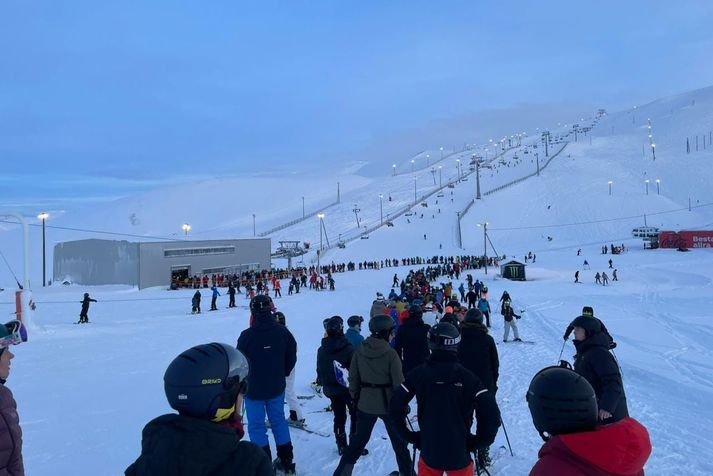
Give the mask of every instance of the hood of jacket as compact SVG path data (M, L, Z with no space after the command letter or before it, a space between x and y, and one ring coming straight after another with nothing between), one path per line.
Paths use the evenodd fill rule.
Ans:
M359 351L365 358L372 359L377 359L382 357L386 354L393 350L387 341L369 335L365 340L359 349Z
M609 346L611 339L608 335L603 332L599 332L587 338L582 341L575 341L573 342L578 354L582 354L591 348L600 347L604 348L605 350L609 350Z
M352 346L352 344L348 341L344 335L335 335L331 336L327 336L322 339L321 343L325 351L331 354L333 353L337 353L343 350L348 346Z
M463 321L461 324L461 331L463 336L470 335L480 332L488 334L488 328L482 323L474 323Z

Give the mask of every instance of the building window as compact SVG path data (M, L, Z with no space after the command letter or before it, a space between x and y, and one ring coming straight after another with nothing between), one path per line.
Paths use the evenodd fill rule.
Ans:
M220 247L211 247L191 248L169 249L164 249L164 257L170 258L171 257L179 257L203 255L230 254L235 254L235 246L222 246Z

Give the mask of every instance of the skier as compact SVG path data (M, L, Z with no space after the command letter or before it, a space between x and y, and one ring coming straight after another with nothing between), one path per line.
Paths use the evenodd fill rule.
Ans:
M591 384L596 394L599 411L599 418L603 424L616 422L628 416L627 403L620 372L617 362L609 351L611 342L610 337L603 331L599 320L584 316L580 316L571 323L574 329L574 343L577 353L574 365L574 370Z
M397 331L394 338L394 348L402 361L402 369L404 374L408 374L408 372L424 362L429 354L429 350L427 336L430 325L423 323L423 313L419 305L411 305L408 311L409 318L405 319Z
M192 298L192 313L195 314L200 314L201 312L200 306L201 298L201 294L199 289L197 289Z
M580 256L581 254L581 249L578 249L577 254L577 256Z
M613 274L613 279L611 280L615 281L618 281L617 270L618 269L614 269Z
M601 284L601 279L600 274L598 271L595 275L595 283L597 284Z
M607 272L603 272L602 275L602 284L606 286L607 284L608 286L608 277L606 273Z
M589 264L587 260L585 259L583 263L583 269L591 269Z
M468 305L468 309L471 309L476 307L476 303L478 298L478 296L473 287L471 287L465 297L467 301Z
M491 328L490 321L490 315L491 309L488 301L485 297L481 297L481 299L479 299L477 307L485 317L486 321L487 328Z
M388 404L395 388L402 384L403 378L400 359L388 342L392 337L393 320L387 315L378 315L370 319L369 324L370 335L359 348L354 352L349 370L349 390L351 395L357 402L357 430L341 458L333 476L351 476L355 464L370 438L377 419L381 419L384 423L395 454L399 470L398 474L411 476L411 459L405 442L401 439L388 416Z
M362 316L356 315L351 315L347 320L348 329L344 335L351 344L355 350L364 342L364 338L361 334L361 325L364 320Z
M578 269L575 273L575 281L574 281L575 283L579 283L579 271Z
M508 292L505 290L502 295L500 299L501 307L501 313L503 312L504 306L505 301L511 301L511 298Z
M230 281L228 286L229 304L229 308L231 308L236 307L235 298L236 290L234 286L233 285L232 281Z
M215 284L213 284L211 288L212 293L211 304L211 309L209 310L213 311L218 310L217 305L217 297L221 295L220 294Z
M608 263L609 265L609 269L613 269L613 263L612 259L609 259Z
M539 451L539 459L530 472L530 476L571 475L575 474L644 476L643 468L652 450L649 435L645 427L632 418L626 418L614 424L600 426L598 422L598 407L594 390L585 379L566 367L548 367L537 373L531 381L526 397L534 425L545 443Z
M248 419L248 431L251 441L259 445L271 458L271 452L265 422L266 413L270 424L276 445L277 458L273 463L276 473L288 475L296 474L293 459L293 448L287 423L284 414L284 399L286 380L296 363L296 343L294 337L285 327L278 325L272 313L272 302L268 296L258 295L251 300L250 309L254 319L252 327L243 331L239 337L237 347L245 356L250 364L250 382L245 399L245 406Z
M79 323L89 323L88 314L89 307L91 302L98 302L94 299L90 298L89 293L84 293L83 299L81 302L82 305L79 318Z
M354 349L344 335L342 320L332 316L325 325L327 336L322 341L317 353L317 382L322 388L322 393L330 399L332 411L334 412L333 427L338 453L342 456L347 446L347 436L345 430L347 411L350 416L350 441L354 437L356 426L356 409L347 388L347 382L340 382L337 377L335 368L336 362L342 367L348 369L351 362Z
M398 277L396 273L395 273L393 277L392 288L398 287L399 283Z
M286 379L286 388L285 393L286 399L289 409L289 423L298 426L305 426L305 419L303 416L297 395L294 389L296 367L294 367ZM275 316L276 322L281 325L286 327L286 316L280 311L276 311Z
M249 371L248 361L238 350L226 344L212 343L197 346L185 351L172 361L164 374L164 388L169 405L179 413L162 415L148 423L142 433L142 454L125 471L126 476L146 476L160 474L189 474L197 476L206 476L220 474L237 474L249 476L266 476L274 474L270 460L260 448L253 443L241 440L243 434L240 416L236 410L241 408ZM21 475L23 471L13 471L12 474Z
M465 302L466 300L466 296L464 283L461 282L458 288L458 290L460 294L460 301Z
M470 476L474 475L474 467L470 454L487 447L494 441L500 422L500 412L493 396L474 374L458 363L457 352L460 340L459 332L453 325L440 323L429 330L428 341L432 353L426 362L407 374L406 380L395 392L390 404L389 416L401 437L422 451L418 464L418 475L442 474ZM419 432L409 431L406 426L408 403L416 396ZM470 433L474 411L477 422L476 435Z
M274 292L274 296L275 298L280 297L281 299L281 282L278 280L276 280L274 286L273 285Z
M17 404L10 389L5 385L11 370L11 360L15 357L9 347L27 341L26 331L22 323L16 319L0 325L0 400L1 404L0 411L0 433L2 431L0 457L0 466L6 475L21 476L25 475L22 454L22 432L17 411Z
M513 329L514 337L513 342L519 342L523 341L519 338L519 334L516 322L513 318L520 319L521 317L514 312L511 306L511 302L506 300L503 304L502 314L504 318L504 335L503 342L508 342L509 332L511 327Z

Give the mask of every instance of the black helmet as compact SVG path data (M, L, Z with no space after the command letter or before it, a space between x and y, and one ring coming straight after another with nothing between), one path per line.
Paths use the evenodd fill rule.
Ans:
M583 316L579 316L571 322L570 326L575 327L580 327L584 329L587 337L589 337L602 331L602 327L601 322L598 318Z
M164 387L167 399L171 407L183 415L216 421L226 420L234 411L235 403L238 393L247 391L247 379L249 371L248 361L242 353L232 346L220 343L211 343L194 347L183 352L170 363L164 375Z
M84 297L88 297L89 295L89 293L84 293Z
M552 366L541 370L533 377L526 395L526 399L531 413L534 425L543 439L548 440L544 433L551 435L573 433L592 430L597 426L598 409L596 396L594 390L587 380L572 370L562 366Z
M353 315L349 317L347 321L347 325L350 327L355 327L353 326L361 325L362 322L363 324L364 318L361 316L357 315Z
M277 322L282 325L286 325L286 318L283 312L279 311L276 311L275 314L274 313Z
M468 323L476 323L483 324L483 314L478 308L473 308L468 310L464 317L464 321Z
M582 310L582 316L590 317L594 317L593 308L589 306L584 306Z
M428 334L428 346L431 351L440 350L444 351L457 352L459 344L461 340L460 333L457 327L449 323L440 322L429 329Z
M380 314L371 318L369 322L369 328L370 332L375 333L386 331L391 331L395 325L392 317L387 315Z
M327 320L324 326L326 331L328 335L343 335L343 320L338 316L333 316Z
M420 306L416 305L411 305L408 310L409 316L409 317L422 318L423 314L422 308Z
M270 297L265 295L258 295L251 299L250 305L250 309L253 315L264 314L268 313L272 311L272 301Z

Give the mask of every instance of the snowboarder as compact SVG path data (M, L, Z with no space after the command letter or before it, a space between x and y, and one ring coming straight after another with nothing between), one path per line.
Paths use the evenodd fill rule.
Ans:
M615 281L618 281L617 270L618 269L614 269L613 272L613 279L611 280Z
M254 320L252 326L242 332L238 340L237 347L245 356L250 364L249 385L245 399L245 406L248 419L248 431L251 441L262 447L266 454L271 455L265 422L266 414L269 421L276 444L277 459L273 463L274 469L287 475L296 474L289 428L284 415L284 399L286 380L296 363L296 342L291 333L284 327L277 324L272 313L272 302L268 296L258 295L251 300L250 309Z
M482 312L483 316L485 316L486 322L487 327L490 328L491 327L490 322L490 312L491 312L489 303L486 298L482 297L481 298L478 302L477 308Z
M199 289L197 289L192 298L192 314L200 314L201 312L200 306L201 298L201 294Z
M345 334L345 336L352 345L355 350L364 342L364 338L361 334L361 325L364 320L362 316L356 315L351 315L347 320L348 329Z
M211 304L211 311L215 311L218 310L217 305L217 297L221 295L220 294L215 284L213 284L211 288L212 293Z
M610 337L607 333L603 332L600 321L586 316L580 316L571 323L574 329L574 343L577 353L574 365L574 370L591 384L596 394L599 411L598 416L603 424L616 422L628 416L627 403L620 372L617 362L609 351L611 342Z
M411 475L411 459L406 444L398 435L397 431L388 415L388 404L395 388L402 384L403 378L401 363L396 353L389 344L394 326L393 320L388 315L378 315L370 319L369 324L370 335L359 348L354 352L349 370L349 390L352 398L356 400L358 412L356 433L341 458L333 476L351 476L355 464L370 438L377 419L381 419L385 426L395 454L400 474Z
M228 286L229 304L229 308L231 308L236 307L235 298L236 290L231 280Z
M579 283L579 271L578 269L575 273L575 281L574 281L575 283Z
M598 422L598 407L594 388L585 380L567 367L548 367L537 373L531 381L526 397L535 428L545 443L539 451L539 459L530 472L530 476L543 476L577 474L604 474L604 467L607 474L644 475L643 468L651 452L651 443L647 430L636 420L628 418L610 425L600 426Z
M356 427L356 409L347 387L347 382L341 382L337 375L336 364L347 370L351 363L354 348L345 337L343 331L343 322L341 318L333 317L326 322L325 328L327 335L322 341L317 353L317 384L321 386L323 395L330 399L332 411L334 412L333 421L333 427L338 453L342 456L347 446L347 435L345 430L347 411L350 416L350 440L354 438Z
M474 475L474 469L470 454L488 447L494 441L500 422L500 413L494 397L475 375L458 362L457 354L460 338L458 329L448 323L441 323L430 329L428 335L428 343L432 353L426 362L409 373L404 382L395 392L391 402L389 412L393 423L401 437L422 451L418 464L418 474L433 474ZM418 432L410 431L406 428L407 408L414 395L417 399ZM477 431L475 435L470 434L474 411L477 419Z
M217 474L237 474L249 476L266 476L274 474L269 458L259 447L252 442L240 441L243 435L242 422L235 409L241 409L249 371L248 361L238 350L226 344L212 343L197 346L185 351L172 361L164 374L164 388L169 405L179 413L160 416L147 424L142 434L142 454L125 471L126 476L143 476L156 473L157 469L166 474L191 474L197 476L205 476ZM177 448L181 448L181 458L176 457ZM23 474L18 470L12 474Z
M94 299L90 298L89 293L84 293L83 299L81 302L82 305L79 318L79 323L89 323L88 314L89 307L91 302L98 302Z
M601 277L599 272L598 271L595 275L595 283L597 284L601 284Z
M423 313L421 307L417 305L411 305L408 310L408 318L403 321L396 333L394 339L394 348L402 361L402 369L404 374L408 374L408 372L424 362L429 354L429 350L427 336L430 325L423 323Z
M305 425L305 419L303 416L297 395L294 389L296 367L294 367L286 379L286 386L285 395L289 410L289 419L291 423L298 425ZM276 322L281 325L286 327L286 316L280 311L276 311L275 316Z
M519 333L515 319L520 319L521 317L515 313L511 306L511 302L506 300L503 304L502 314L504 318L504 335L503 342L508 342L509 332L511 327L513 329L514 337L513 342L519 342L523 341L519 338Z

